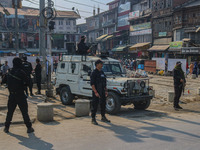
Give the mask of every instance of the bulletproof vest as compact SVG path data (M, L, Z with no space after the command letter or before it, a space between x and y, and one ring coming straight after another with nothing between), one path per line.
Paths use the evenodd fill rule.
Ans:
M101 72L99 77L97 77L97 90L100 95L100 96L105 94L106 81L106 77L104 73L102 72Z
M24 72L28 75L30 75L32 71L31 68L31 64L28 62L23 62L23 66Z
M23 92L24 90L24 79L21 77L22 73L21 74L22 70L21 69L17 69L13 70L13 68L7 75L7 80L8 90L11 92Z

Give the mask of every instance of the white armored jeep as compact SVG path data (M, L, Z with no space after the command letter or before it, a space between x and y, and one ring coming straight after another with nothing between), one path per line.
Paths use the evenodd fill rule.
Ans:
M95 60L101 59L104 63L103 70L107 77L107 82L108 96L106 102L106 111L111 114L115 114L120 111L121 105L134 104L134 109L145 109L149 107L152 98L149 94L149 78L126 78L126 74L123 70L119 61L108 57L104 57L88 56L85 59L85 56L73 55L63 56L63 61L59 62L56 75L56 81L55 85L56 89L56 93L60 95L60 99L64 105L68 105L72 103L75 98L85 98L92 99L92 89L90 85L90 76L91 72L95 69Z

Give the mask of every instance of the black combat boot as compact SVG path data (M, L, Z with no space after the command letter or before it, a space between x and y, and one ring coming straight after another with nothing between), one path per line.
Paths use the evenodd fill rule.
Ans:
M27 128L27 133L31 133L35 131L34 130L32 127L28 127L30 128Z
M91 123L95 125L99 125L98 124L95 118L92 118L92 122Z
M5 127L4 130L5 133L9 133L9 127Z
M103 115L101 121L104 122L108 122L108 123L112 121L109 120L104 116Z

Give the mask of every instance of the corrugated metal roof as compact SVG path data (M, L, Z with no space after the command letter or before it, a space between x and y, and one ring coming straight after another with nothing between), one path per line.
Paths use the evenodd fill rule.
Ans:
M150 42L146 42L148 43L138 43L130 47L129 50L136 50L136 48L143 47L150 44Z
M150 51L164 51L168 49L169 47L169 45L156 45L147 50Z
M76 12L72 11L56 11L57 13L57 17L60 18L80 18L80 17ZM39 9L28 9L30 8L26 9L28 8L25 9L21 8L23 9L18 9L18 15L31 16L39 16ZM12 16L13 15L15 14L15 9L11 8L6 8ZM0 12L3 12L3 8L1 6L0 8Z

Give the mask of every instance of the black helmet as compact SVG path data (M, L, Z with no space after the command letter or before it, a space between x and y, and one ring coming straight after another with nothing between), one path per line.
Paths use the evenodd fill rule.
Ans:
M13 60L13 66L17 68L21 68L22 66L22 61L19 57L15 57Z

